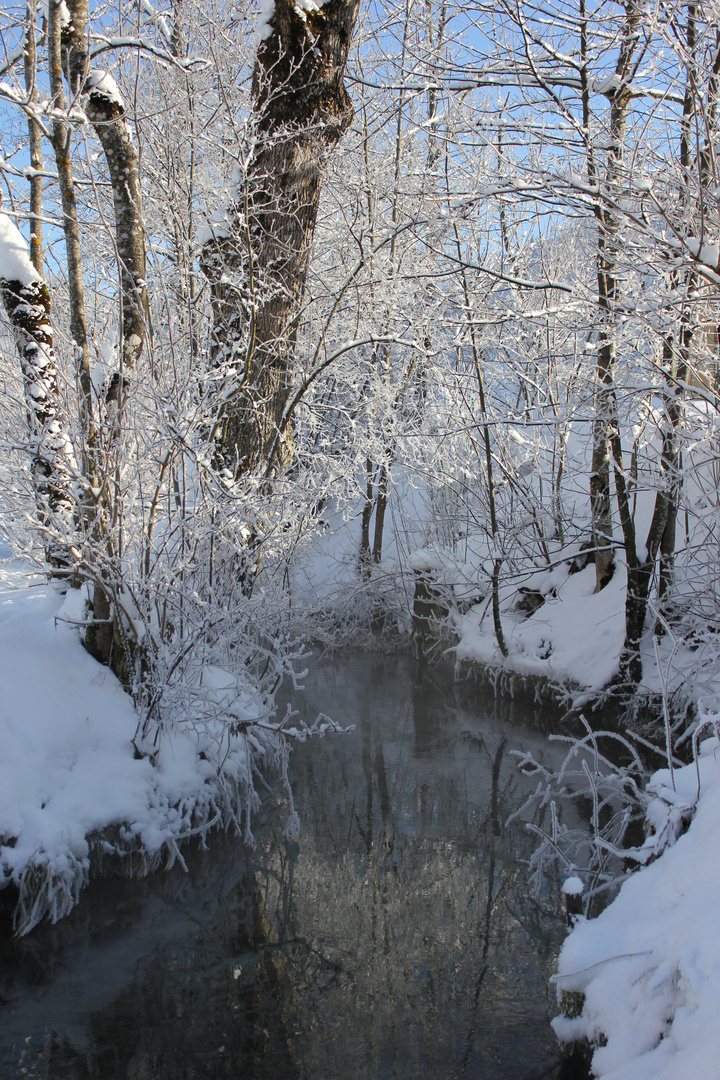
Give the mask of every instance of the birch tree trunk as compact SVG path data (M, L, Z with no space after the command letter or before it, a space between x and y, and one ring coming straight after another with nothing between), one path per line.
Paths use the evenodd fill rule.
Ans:
M342 80L360 0L332 0L319 8L277 0L258 49L253 79L253 148L237 185L226 228L216 231L203 247L201 264L211 286L214 326L211 375L225 385L225 397L213 432L215 443L214 465L235 477L259 469L271 476L290 461L293 441L284 416L294 375L299 320L326 159L352 120L353 109Z

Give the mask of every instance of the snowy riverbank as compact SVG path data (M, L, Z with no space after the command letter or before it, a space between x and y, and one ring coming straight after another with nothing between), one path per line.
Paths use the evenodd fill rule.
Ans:
M626 881L614 902L595 920L580 918L561 951L557 981L560 990L584 993L583 1011L575 1018L560 1017L553 1023L557 1034L564 1042L586 1038L597 1044L593 1059L594 1074L609 1080L715 1080L720 1058L720 1029L717 1023L717 1003L720 998L720 864L717 858L717 838L720 831L720 743L715 736L702 742L698 762L673 771L661 770L650 782L651 789L670 788L679 803L698 804L689 829L653 863L637 871Z
M593 1074L609 1080L714 1080L718 1075L720 1032L714 1019L720 994L720 870L715 852L720 825L719 670L714 640L676 640L671 632L655 640L649 631L643 643L643 692L675 694L693 703L700 717L698 759L685 767L657 771L646 786L650 795L663 795L650 802L647 818L648 848L663 830L672 840L681 820L692 818L689 828L653 862L633 872L613 902L595 919L580 917L560 953L557 989L585 996L563 998L570 1014L583 1002L580 1016L559 1016L553 1026L562 1042L589 1040L594 1049ZM571 688L575 706L591 700L617 673L624 635L625 569L621 564L607 588L596 594L594 566L570 573L567 560L523 582L535 595L537 608L523 609L523 593L509 590L502 597L501 612L508 657L500 656L487 599L459 618L457 656L468 663L545 680L552 686Z
M183 840L222 815L240 819L253 797L247 739L193 725L191 718L162 733L161 751L155 760L134 754L133 744L140 717L113 674L93 660L83 648L73 621L82 617L82 594L71 590L66 597L28 565L9 559L0 564L0 886L15 886L18 903L15 915L18 930L25 933L43 917L60 918L73 906L95 863L104 858L134 856L136 869L174 861ZM235 684L218 678L210 692L233 703L249 720L261 715L261 705Z

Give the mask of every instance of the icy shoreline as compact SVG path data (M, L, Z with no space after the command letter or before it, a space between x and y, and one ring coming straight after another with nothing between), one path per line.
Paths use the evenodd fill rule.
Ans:
M252 754L264 752L257 740L249 754L246 737L225 738L221 755L213 751L213 733L188 722L164 733L162 753L156 763L132 751L139 715L113 675L84 652L76 626L78 594L63 598L56 586L28 573L28 566L9 560L0 566L0 834L1 904L13 892L17 932L26 933L43 918L59 919L74 906L85 883L108 862L142 874L180 857L182 842L222 821L240 828L253 801ZM711 1080L719 1047L710 1014L720 995L720 951L715 900L720 889L711 846L720 823L720 744L706 739L699 762L700 796L690 829L654 863L635 872L603 914L593 921L581 919L568 937L559 958L558 989L583 994L583 1010L574 1019L557 1018L555 1031L564 1042L586 1039L595 1044L594 1071L610 1080ZM604 675L620 657L623 589L592 595L591 572L555 574L546 602L529 617L513 612L509 600L504 615L511 655L502 663L492 641L492 627L479 606L460 617L458 656L463 664L483 665L500 679L545 680L549 690L572 679L579 697L597 692L586 676L594 653ZM698 771L694 764L669 773L662 769L650 783L672 789L685 804L696 801ZM603 649L576 631L581 607L586 625L595 625L600 603L608 607ZM258 717L259 704L248 694L232 698L251 722ZM217 694L236 693L215 673ZM544 658L533 645L543 641Z

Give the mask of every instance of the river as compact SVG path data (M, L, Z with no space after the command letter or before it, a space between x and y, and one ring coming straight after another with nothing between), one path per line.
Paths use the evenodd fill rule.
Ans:
M459 694L448 672L419 676L407 657L356 654L317 662L289 699L305 720L322 711L355 730L302 744L293 753L290 776L302 827L297 841L282 838L287 809L270 796L256 822L256 844L249 850L235 837L212 837L207 849L187 851L188 874L179 867L141 880L110 879L93 883L72 915L55 927L43 926L18 942L4 930L0 939L0 1076L5 1080L337 1080L480 1080L536 1080L574 1076L561 1058L548 1021L557 1010L548 982L565 930L557 882L536 898L528 887L526 861L534 842L521 825L505 824L532 784L518 772L511 751L530 748L548 756L545 721L527 702L496 701L492 694Z

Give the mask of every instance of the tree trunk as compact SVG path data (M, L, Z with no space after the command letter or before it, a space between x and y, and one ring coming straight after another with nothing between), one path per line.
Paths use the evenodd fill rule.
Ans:
M58 174L62 208L66 255L68 289L70 309L70 329L75 349L77 378L80 391L79 415L83 442L83 466L86 478L97 488L97 437L94 419L82 272L80 231L70 153L71 133L70 126L57 116L52 121L51 138ZM48 7L48 61L51 93L55 109L61 111L65 106L62 78L62 46L61 5L53 1Z
M67 0L70 22L62 31L62 66L71 95L75 98L82 95L85 111L103 148L109 172L115 215L115 243L119 266L122 333L120 369L108 389L108 403L121 407L128 378L136 368L147 336L148 310L146 283L146 257L138 157L122 98L112 77L102 70L89 71L86 34L88 0Z
M101 492L89 530L98 548L88 556L95 576L93 603L94 624L86 630L85 647L99 662L110 665L126 684L131 680L130 662L133 643L128 641L111 598L120 588L107 574L117 550L112 531L121 514L119 483L112 479L111 451L117 454L121 446L123 415L128 383L140 359L147 333L148 315L145 247L138 159L123 103L114 81L104 71L89 71L86 35L88 0L66 0L71 21L60 32L59 11L50 19L54 26L49 49L53 93L59 105L62 100L61 68L73 99L83 98L85 111L102 146L109 171L115 215L115 242L120 274L121 332L121 356L119 370L113 374L103 402L113 420L103 435L94 422L81 275L79 231L69 153L70 131L60 121L52 132L58 166L63 204L71 299L71 328L78 352L81 395L81 418L87 441L87 457L93 489ZM57 0L51 0L51 10L58 7Z
M47 561L59 574L67 574L77 560L73 551L75 502L74 481L77 472L71 440L67 432L54 352L50 314L51 302L48 286L31 264L24 238L8 216L0 215L0 266L9 277L0 277L0 291L13 331L21 362L24 392L30 433L31 474Z
M332 0L319 9L304 10L290 0L276 0L274 13L259 46L253 79L254 143L250 160L236 187L236 200L228 211L228 222L203 247L201 264L211 286L214 326L212 381L222 384L224 398L214 430L216 467L228 470L233 477L261 467L269 473L282 468L292 455L292 441L284 417L294 374L298 328L309 256L321 190L325 159L352 121L352 106L342 80L359 0Z
M619 435L616 394L614 390L617 355L617 307L620 297L618 221L613 211L599 200L594 207L598 227L597 278L601 327L598 336L595 413L590 481L590 497L596 573L596 591L603 589L612 576L614 568L613 532L610 487L610 464L609 441ZM608 156L606 190L612 200L619 200L622 182L622 165L628 107L631 99L629 83L638 36L637 31L642 12L634 0L627 0L625 7L626 14L614 77L606 93L610 104L609 128L610 144ZM587 141L587 168L589 184L598 184L598 170L590 138L590 100L585 3L581 0L581 69L583 125Z
M620 459L619 435L615 435L616 483L621 515L629 518L623 529L627 564L626 631L619 676L621 682L639 683L642 677L641 640L644 630L650 593L659 557L658 595L662 599L669 591L673 568L677 512L681 485L679 439L678 435L682 419L682 402L693 333L689 305L686 301L682 308L677 336L665 338L663 344L663 388L664 418L660 464L662 476L646 541L645 557L641 563L637 556L634 525L630 522L626 498L624 513L622 502L625 490ZM688 177L691 160L691 139L695 74L688 71L681 129L680 162L684 176ZM688 64L693 65L695 50L695 5L689 5L686 35ZM697 289L697 274L690 270L683 283L686 299ZM680 203L685 210L688 205L688 193L685 189ZM672 278L676 287L679 280L677 272L673 271Z
M148 321L146 281L146 263L141 192L137 153L126 117L124 105L104 72L90 72L85 84L86 99L85 110L103 147L110 175L115 215L115 239L120 273L122 326L121 370L108 391L108 402L116 402L121 408L127 381L136 368L145 343Z
M37 16L35 0L26 0L26 21L24 63L25 84L29 103L37 103L37 86L36 24ZM30 240L30 259L38 274L42 275L42 176L33 173L30 179L30 211L31 217ZM39 173L42 167L41 129L36 119L28 114L28 149L31 168Z

